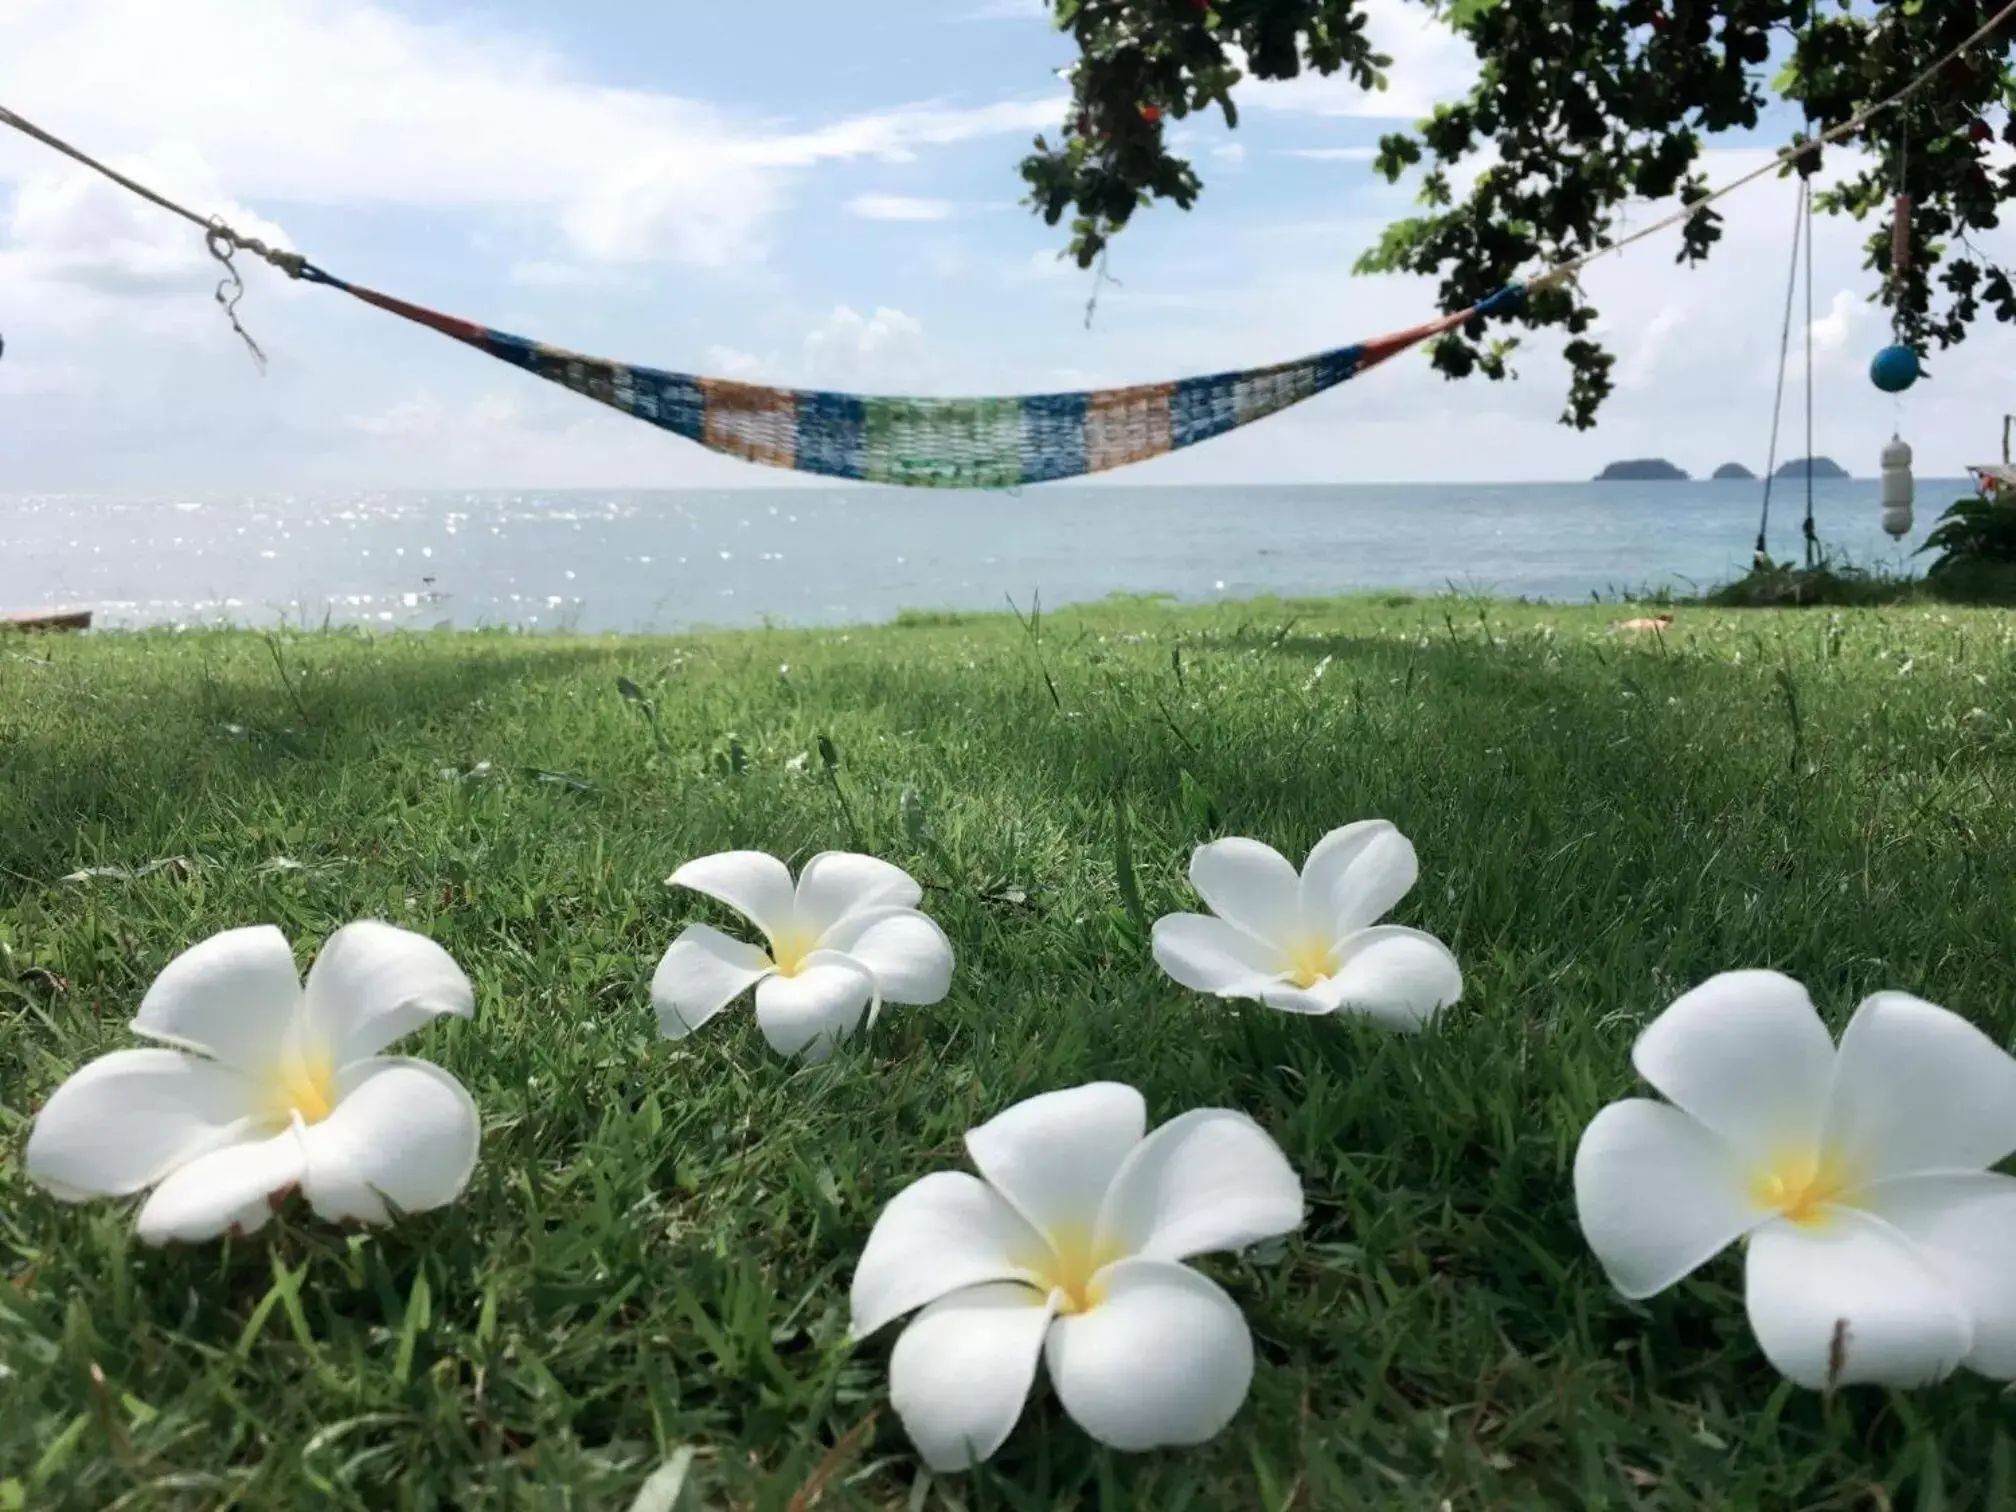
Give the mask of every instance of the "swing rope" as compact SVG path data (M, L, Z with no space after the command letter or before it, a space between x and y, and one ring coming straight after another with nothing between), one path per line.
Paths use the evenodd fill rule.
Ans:
M1803 183L1804 229L1805 252L1804 274L1806 317L1804 344L1805 456L1805 510L1803 533L1805 566L1810 571L1816 564L1818 549L1814 515L1814 384L1813 361L1813 199L1811 181L1809 176Z
M1784 387L1789 359L1789 338L1799 267L1802 229L1810 230L1810 180L1802 177L1795 201L1791 261L1789 266L1779 361L1766 468L1764 476L1762 508L1754 552L1754 566L1760 569L1769 564L1767 540L1772 489L1775 472ZM1809 405L1809 448L1810 444L1810 409ZM1810 454L1809 450L1809 488L1810 484Z

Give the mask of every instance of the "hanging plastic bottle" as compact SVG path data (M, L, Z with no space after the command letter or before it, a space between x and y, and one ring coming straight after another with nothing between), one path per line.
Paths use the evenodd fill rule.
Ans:
M1882 528L1891 537L1899 539L1910 532L1913 522L1914 481L1911 470L1912 449L1895 435L1881 452L1881 482Z

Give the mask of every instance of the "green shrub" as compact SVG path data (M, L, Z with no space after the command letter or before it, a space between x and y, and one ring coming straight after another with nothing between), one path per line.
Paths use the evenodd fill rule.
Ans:
M1958 500L1941 515L1939 524L1914 554L1937 550L1943 553L1928 569L1928 577L1949 574L1958 568L1984 562L2016 563L2016 504L1979 495Z

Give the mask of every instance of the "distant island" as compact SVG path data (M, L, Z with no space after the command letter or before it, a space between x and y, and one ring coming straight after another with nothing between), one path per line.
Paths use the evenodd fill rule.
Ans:
M1615 481L1619 480L1640 481L1654 480L1663 481L1687 481L1690 475L1664 458L1642 458L1617 461L1609 464L1597 476L1596 481Z
M1831 459L1823 456L1790 460L1778 467L1772 476L1777 479L1798 479L1810 476L1816 479L1847 479L1852 476Z
M1757 475L1743 464L1731 461L1723 464L1716 468L1712 475L1713 480L1755 480Z

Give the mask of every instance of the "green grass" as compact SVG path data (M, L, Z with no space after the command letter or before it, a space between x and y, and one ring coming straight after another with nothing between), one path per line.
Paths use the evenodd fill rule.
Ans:
M1862 992L1900 986L1961 1010L2006 1042L2015 1026L2016 624L1981 610L1679 614L1663 638L1606 635L1625 607L1566 610L1407 599L1187 609L1143 601L1016 619L917 615L885 628L669 639L207 634L0 639L0 1508L618 1508L665 1463L686 1464L684 1506L958 1508L1991 1508L2016 1496L2009 1423L1997 1388L1970 1375L1907 1397L1858 1388L1830 1401L1780 1385L1747 1335L1734 1256L1645 1306L1612 1295L1575 1229L1568 1174L1578 1132L1603 1103L1633 1089L1627 1047L1646 1018L1712 971L1766 964L1804 979L1837 1028ZM1128 1458L1092 1448L1040 1387L1013 1439L984 1473L926 1484L884 1400L890 1332L849 1348L845 1290L881 1204L924 1172L960 1164L960 1133L1026 1094L1102 1076L1140 1085L1156 1122L1200 1104L1243 1107L1273 1131L1307 1184L1305 1231L1258 1257L1206 1262L1249 1313L1260 1359L1249 1403L1206 1449ZM336 925L374 914L441 939L478 984L477 1021L435 1025L414 1043L469 1084L485 1114L483 1161L461 1203L387 1231L346 1235L296 1208L253 1240L161 1252L130 1241L131 1205L61 1206L30 1187L17 1164L33 1108L79 1063L118 1045L146 984L176 951L220 927L276 921L306 959ZM947 1002L886 1013L870 1040L813 1069L771 1057L744 1006L677 1047L656 1040L646 985L659 953L687 919L721 915L662 882L681 859L727 847L869 849L912 867L960 956ZM1224 833L1261 836L1296 858L1328 828L1367 815L1393 819L1418 845L1423 880L1395 917L1448 939L1468 971L1466 1000L1421 1039L1201 1000L1166 981L1146 954L1143 919L1196 905L1183 876L1191 847Z

